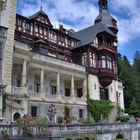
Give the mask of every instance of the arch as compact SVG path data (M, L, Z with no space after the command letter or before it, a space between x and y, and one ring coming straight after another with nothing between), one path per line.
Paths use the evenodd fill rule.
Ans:
M13 116L13 120L15 121L19 119L21 117L20 113L16 112Z
M118 135L117 133L116 140L121 139L125 139L124 135L120 133Z

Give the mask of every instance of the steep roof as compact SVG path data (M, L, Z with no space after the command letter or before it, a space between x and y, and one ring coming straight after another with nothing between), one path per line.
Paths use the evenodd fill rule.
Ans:
M98 34L102 32L106 32L115 37L117 36L108 28L103 24L101 23L97 23L99 24L95 24L91 26L77 32L71 34L71 36L80 40L81 41L80 46L77 47L83 46L93 42L93 40L96 38L97 34Z
M99 21L103 23L108 27L112 27L116 29L117 29L117 27L114 23L113 25L113 19L116 23L116 20L110 15L106 9L104 9L100 11L99 14L95 20L95 23Z
M28 18L31 19L36 19L38 16L43 15L46 19L50 26L52 26L52 25L48 16L41 8L41 10L37 12Z

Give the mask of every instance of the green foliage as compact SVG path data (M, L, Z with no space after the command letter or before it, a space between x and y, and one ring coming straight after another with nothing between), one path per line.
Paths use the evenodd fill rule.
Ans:
M48 124L48 120L45 118L41 118L33 119L31 115L25 115L18 120L17 121L18 126L19 130L19 134L20 133L22 129L22 132L23 136L29 136L31 137L36 135L37 136L43 136L48 134L48 129L40 126L42 125L46 125ZM31 125L36 125L38 126L37 129L36 133L34 134L30 126Z
M63 122L63 118L60 116L57 117L57 122L58 124L62 124Z
M94 124L95 122L94 118L89 118L87 119L79 119L78 122L82 124Z
M133 66L128 60L126 56L124 56L122 57L119 53L118 59L118 63L117 61L118 67L118 72L119 80L120 78L123 83L124 89L124 100L126 111L130 114L136 116L140 116L140 52L137 51L134 56L134 62Z
M97 123L100 119L101 114L104 118L108 118L109 115L113 107L112 103L109 101L107 101L103 100L105 101L96 100L88 99L87 101L87 105L89 112L90 110L91 117L95 119L95 120Z
M122 122L128 122L130 119L130 117L125 115L120 115L122 116L117 116L116 120Z
M48 123L48 119L44 118L37 118L33 120L32 123L32 124L37 125L47 125Z
M97 137L94 135L84 134L86 135L83 135L75 137L70 137L63 139L66 140L97 140Z
M5 112L7 107L7 103L6 102L8 98L7 94L4 94L3 96L2 105L3 103L2 112L4 115L4 111Z

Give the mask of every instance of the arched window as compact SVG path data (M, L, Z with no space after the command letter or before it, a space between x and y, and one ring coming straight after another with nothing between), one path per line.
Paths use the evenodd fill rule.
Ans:
M112 69L112 61L110 56L107 56L107 67L108 69Z
M13 117L14 122L15 121L19 119L20 119L20 114L19 113L15 113Z

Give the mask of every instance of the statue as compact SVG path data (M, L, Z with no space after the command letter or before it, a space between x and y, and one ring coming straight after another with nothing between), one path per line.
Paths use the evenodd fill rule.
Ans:
M55 105L51 104L49 108L47 113L49 120L51 123L55 122L56 109Z

